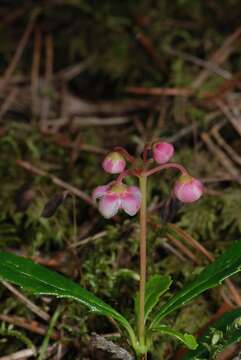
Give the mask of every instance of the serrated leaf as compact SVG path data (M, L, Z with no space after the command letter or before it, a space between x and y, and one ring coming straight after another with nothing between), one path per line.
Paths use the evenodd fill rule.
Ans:
M35 294L44 295L52 295L61 298L71 298L88 307L91 311L114 319L126 329L130 335L133 335L133 331L128 321L114 309L103 301L88 291L82 288L71 280L60 274L35 263L30 260L10 253L0 252L0 279L8 281L20 286L24 289L28 290Z
M194 351L188 351L181 360L207 359L208 355L207 344L209 349L211 347L211 343L213 339L212 334L214 329L223 332L224 336L222 340L222 347L223 349L233 343L240 341L241 337L241 328L239 327L236 328L235 325L233 325L236 319L240 319L241 315L241 307L232 311L226 313L208 328L204 335L201 336L198 340L199 344L198 348ZM225 330L229 329L232 325L233 327L227 337L225 339Z
M157 328L153 330L156 334L156 332L169 335L174 337L178 339L180 341L187 347L190 349L195 350L198 346L198 344L194 336L190 334L184 333L186 334L183 334L180 332L176 330L171 328L164 325L161 325Z
M150 328L156 328L159 324L161 319L175 310L179 308L200 294L208 289L212 288L222 283L223 280L240 271L241 269L241 241L238 241L226 251L216 260L205 268L196 279L196 280L187 285L172 298L164 305L160 309L158 314L151 323Z

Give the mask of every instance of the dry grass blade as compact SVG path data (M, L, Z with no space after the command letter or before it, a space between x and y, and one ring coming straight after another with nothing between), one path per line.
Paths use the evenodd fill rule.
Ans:
M9 282L3 281L2 280L2 284L9 290L23 303L34 313L41 318L46 321L48 321L50 317L48 313L43 310L38 306L31 301L24 295L20 292L13 286L8 283Z
M181 238L185 241L190 245L195 248L201 253L208 259L211 261L215 260L214 256L202 245L196 240L182 229L177 226L178 225L172 224L168 224L168 226L174 230L177 234L181 236ZM238 291L230 279L225 280L225 281L231 293L236 304L239 306L241 305L241 297Z
M201 135L202 139L207 146L211 153L215 155L220 163L233 177L241 186L241 175L239 171L235 166L233 163L223 150L222 150L213 142L211 138L207 133L204 133Z
M219 107L224 114L225 114L227 118L230 122L234 128L238 133L241 137L241 117L237 110L236 111L236 115L224 102L220 101L218 101L216 102ZM234 108L234 106L231 107Z
M187 61L191 62L208 70L209 71L214 73L224 78L225 79L230 79L232 78L232 74L226 70L225 70L221 68L216 64L209 61L206 61L199 58L190 54L171 48L170 48L166 51L171 54L176 55Z
M233 149L223 138L220 134L219 131L222 127L224 124L225 123L217 124L211 129L211 132L218 145L223 148L227 152L231 159L239 165L241 165L241 158Z
M90 205L94 206L93 199L82 191L72 185L71 185L67 183L55 176L50 174L45 171L34 166L28 162L26 161L18 160L16 161L17 165L18 165L22 167L26 170L34 174L41 176L47 177L51 179L53 183L66 190L80 198Z
M198 260L196 256L183 244L179 241L177 240L172 236L168 234L166 237L169 241L173 242L176 247L184 254L185 254L187 258L190 258L193 262L197 264L198 262Z
M180 252L173 246L169 243L167 242L163 242L162 247L168 251L170 253L174 255L182 261L185 261L186 258L183 256L181 252Z
M78 247L83 246L89 243L97 240L102 238L107 235L107 231L102 231L92 236L86 237L88 238L83 239L78 242L77 242L73 244L69 246L75 248Z
M216 94L212 94L208 97L208 101L218 101L235 89L235 87L239 86L240 88L241 80L241 72L236 73L238 74L233 75L233 78L229 80L224 81L215 93Z
M209 61L213 63L214 64L220 65L221 64L226 60L233 50L235 46L235 44L241 35L241 27L238 27L224 42L222 46L216 51L212 54ZM205 69L201 71L201 72L191 85L192 89L196 90L201 87L202 84L206 81L210 74L210 70Z

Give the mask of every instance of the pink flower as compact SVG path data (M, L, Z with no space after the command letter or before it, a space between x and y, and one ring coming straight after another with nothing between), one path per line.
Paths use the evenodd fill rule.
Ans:
M175 184L174 188L174 192L177 198L181 201L185 203L191 203L196 201L202 196L204 189L202 183L197 179L187 174L188 175L182 175L179 179Z
M138 187L132 186L127 186L121 183L121 184L98 186L94 191L92 196L94 200L99 199L99 209L102 215L106 218L110 218L117 214L118 210L123 209L128 215L133 216L137 213L140 207L141 201L141 195L140 191Z
M159 143L154 143L153 148L152 146L153 157L156 162L160 164L163 164L169 161L173 155L174 153L174 148L172 144L165 142L157 142Z
M120 173L125 169L126 163L125 159L124 158L119 152L115 151L116 152L110 152L105 158L102 164L104 170L109 173L114 174Z

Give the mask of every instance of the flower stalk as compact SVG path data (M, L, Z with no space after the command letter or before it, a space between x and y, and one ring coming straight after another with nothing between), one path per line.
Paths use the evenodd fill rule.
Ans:
M133 331L129 325L127 329L132 346L139 360L147 360L147 353L150 348L150 337L146 334L145 323L145 302L146 290L147 268L147 178L165 169L174 169L179 171L181 175L174 185L172 194L178 199L184 203L190 203L196 201L202 196L203 190L203 186L199 180L191 176L185 168L179 163L169 162L174 153L174 145L161 141L145 145L141 159L137 160L122 147L115 147L112 152L108 153L102 164L103 169L110 174L118 174L117 178L106 185L99 186L94 190L92 195L93 199L99 201L99 210L103 216L107 219L114 217L120 209L132 217L140 210L140 272L139 295L139 310L137 327L138 331L137 336ZM139 179L139 188L135 186L126 184L123 180L129 176L133 176ZM130 167L126 169L126 162L129 162ZM153 160L156 165L152 166Z
M141 195L142 197L140 212L140 285L139 292L140 296L139 323L139 341L141 346L145 347L145 296L146 274L147 257L146 242L146 237L147 215L147 177L145 173L144 173L139 177Z

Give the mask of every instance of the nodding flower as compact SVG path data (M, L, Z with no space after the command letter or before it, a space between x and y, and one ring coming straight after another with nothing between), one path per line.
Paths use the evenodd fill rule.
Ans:
M119 210L123 209L128 215L133 216L137 213L140 208L141 202L141 194L139 188L135 186L128 186L122 183L116 184L110 183L112 184L102 186L98 186L93 192L92 196L94 200L99 199L99 210L104 217L108 219L116 215Z
M157 142L153 144L152 148L153 158L157 163L162 164L167 163L172 157L174 153L174 148L172 144L165 142Z
M176 182L174 188L174 192L177 198L182 202L187 203L191 203L196 201L202 196L204 189L202 183L197 179L187 174L183 174Z
M110 152L105 158L102 164L103 169L108 173L115 174L121 173L125 169L126 163L125 159L119 152L115 151L114 152Z

